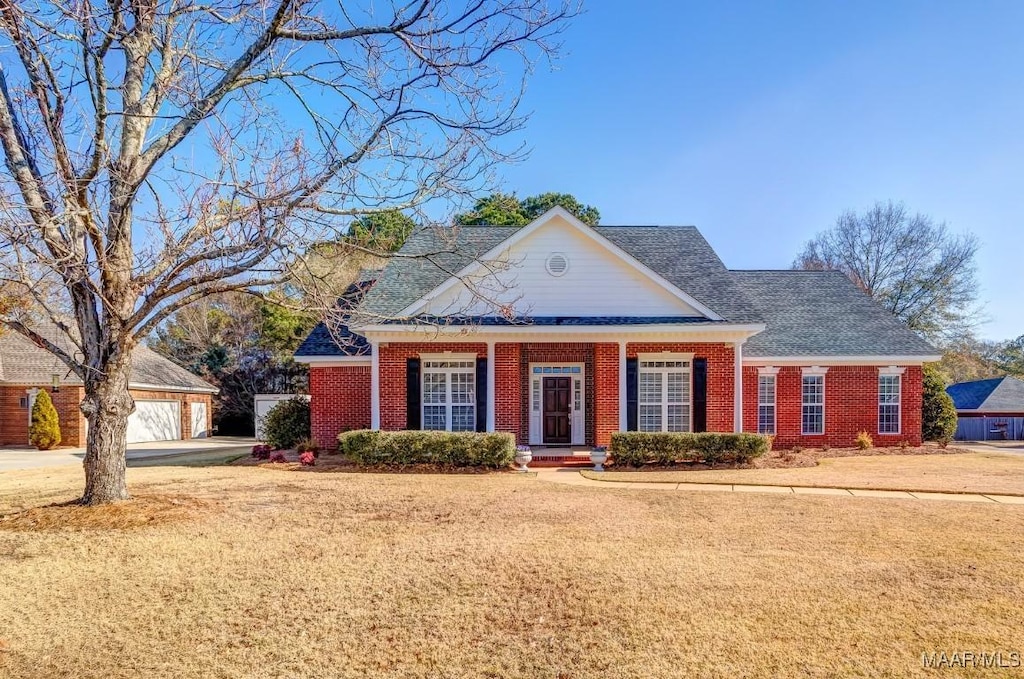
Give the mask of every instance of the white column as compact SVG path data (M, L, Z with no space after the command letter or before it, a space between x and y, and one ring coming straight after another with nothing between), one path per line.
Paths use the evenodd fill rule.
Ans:
M380 381L379 348L378 343L370 341L371 353L371 429L376 430L380 430Z
M496 393L495 376L495 344L492 340L487 343L487 407L486 430L494 433L496 425L496 401L495 397Z
M627 387L626 362L627 360L626 341L619 341L619 426L619 431L626 431L628 426L628 410Z
M735 374L734 381L734 431L738 433L743 431L743 386L742 357L743 353L742 348L745 341L739 341L734 343Z

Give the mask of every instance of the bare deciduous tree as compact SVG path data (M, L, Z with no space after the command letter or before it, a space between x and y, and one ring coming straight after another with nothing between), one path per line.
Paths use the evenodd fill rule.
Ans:
M330 3L311 0L110 0L0 0L0 138L8 172L0 184L0 278L7 288L32 297L29 305L0 304L0 323L56 353L86 385L82 410L89 422L83 503L94 504L125 499L125 426L134 406L128 390L132 347L173 312L209 295L239 290L258 291L283 279L287 263L310 242L328 240L338 224L383 209L411 209L485 188L492 165L519 154L500 140L523 124L517 112L523 81L537 60L553 53L553 40L575 9L559 0L441 1ZM37 317L60 325L74 348L69 352L32 329Z
M936 224L931 218L921 214L910 214L904 203L878 202L862 214L851 211L843 213L832 228L820 233L807 243L793 265L796 269L842 271L860 288L925 337L937 342L960 335L975 323L973 317L977 293L974 258L978 248L978 241L972 234L952 234L944 223Z

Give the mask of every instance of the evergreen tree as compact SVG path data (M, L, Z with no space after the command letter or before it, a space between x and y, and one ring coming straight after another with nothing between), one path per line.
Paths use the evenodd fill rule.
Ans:
M923 367L923 375L922 438L927 441L936 441L944 445L953 439L957 426L957 412L952 399L946 391L946 385L937 366L930 364Z
M50 450L61 443L61 435L58 414L47 391L41 389L37 394L31 412L30 436L29 438L30 444L41 450Z

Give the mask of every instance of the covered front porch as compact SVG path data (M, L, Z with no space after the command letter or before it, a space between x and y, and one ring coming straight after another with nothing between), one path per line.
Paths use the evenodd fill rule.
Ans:
M541 327L461 328L459 333L435 329L427 341L413 339L416 333L385 326L387 330L366 332L371 345L371 428L497 431L514 433L519 444L555 449L587 451L594 446L608 445L614 431L739 431L742 418L742 342L756 329L719 324L715 327L657 328L582 328L571 333Z

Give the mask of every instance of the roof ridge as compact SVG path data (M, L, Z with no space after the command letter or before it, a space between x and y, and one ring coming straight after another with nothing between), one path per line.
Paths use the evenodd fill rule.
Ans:
M730 272L737 273L776 273L799 274L839 274L845 276L843 272L836 270L815 270L793 269L729 269Z

